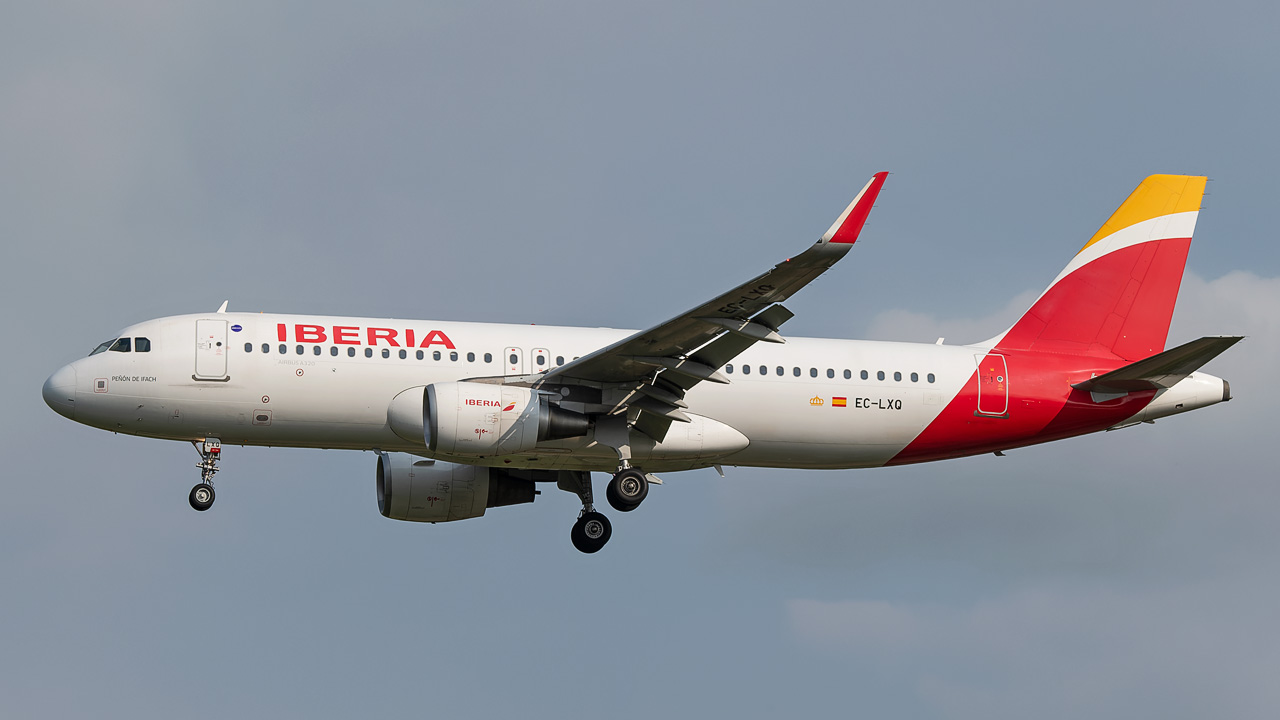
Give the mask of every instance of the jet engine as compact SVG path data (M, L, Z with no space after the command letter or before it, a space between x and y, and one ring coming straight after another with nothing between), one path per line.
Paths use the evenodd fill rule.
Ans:
M500 469L433 461L401 453L379 453L377 465L377 496L379 510L383 516L393 519L420 522L447 522L483 516L487 508L534 502L536 492L533 480L516 477L510 472Z
M590 423L586 415L565 409L551 402L548 397L528 388L463 381L431 384L422 388L412 388L399 394L387 409L390 428L402 438L416 442L424 442L431 451L450 455L489 456L513 454L530 451L540 442L582 436L590 431Z

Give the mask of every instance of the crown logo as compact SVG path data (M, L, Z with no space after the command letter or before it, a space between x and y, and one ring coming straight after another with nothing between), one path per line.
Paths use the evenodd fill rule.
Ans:
M816 407L824 405L824 401L822 397L816 396L810 399L810 405Z

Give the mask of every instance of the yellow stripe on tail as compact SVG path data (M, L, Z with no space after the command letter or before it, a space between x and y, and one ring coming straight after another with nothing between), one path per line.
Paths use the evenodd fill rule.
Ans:
M1197 211L1200 207L1207 179L1203 176L1167 175L1150 175L1138 186L1086 244L1083 250L1122 229L1156 217L1180 212Z

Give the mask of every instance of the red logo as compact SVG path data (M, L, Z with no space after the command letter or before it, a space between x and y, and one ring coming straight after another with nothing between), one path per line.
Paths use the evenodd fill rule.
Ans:
M430 330L418 340L420 331L410 328L403 330L377 327L337 326L330 327L308 324L293 324L294 341L302 343L327 343L357 345L366 344L374 347L380 343L392 347L415 347L424 348L434 345L441 345L450 350L455 349L455 345L446 334L438 330ZM277 337L280 342L288 342L289 326L283 323L277 323Z
M509 411L515 408L516 403L514 402L513 402L508 405L507 406L502 408L503 413L504 412Z

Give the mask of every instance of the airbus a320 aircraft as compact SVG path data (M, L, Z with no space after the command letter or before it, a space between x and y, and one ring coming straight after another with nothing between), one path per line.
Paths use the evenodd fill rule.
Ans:
M990 340L966 346L781 337L779 328L794 315L780 304L834 265L854 246L887 174L878 172L816 243L767 272L680 315L644 331L540 326L260 314L217 312L161 318L133 325L52 375L42 387L46 404L71 420L114 432L191 442L200 454L201 481L188 496L192 508L204 512L214 503L213 477L224 445L246 445L371 450L377 453L376 489L379 511L390 519L436 523L480 517L490 508L534 501L538 482L578 494L583 507L570 533L575 548L596 553L611 538L611 523L594 507L591 471L609 472L605 495L614 510L633 511L644 501L658 473L728 465L788 468L870 468L989 453L1142 423L1231 399L1228 382L1197 370L1241 338L1204 337L1165 351L1166 339L1205 185L1205 177L1156 175L1146 178L1014 325Z

